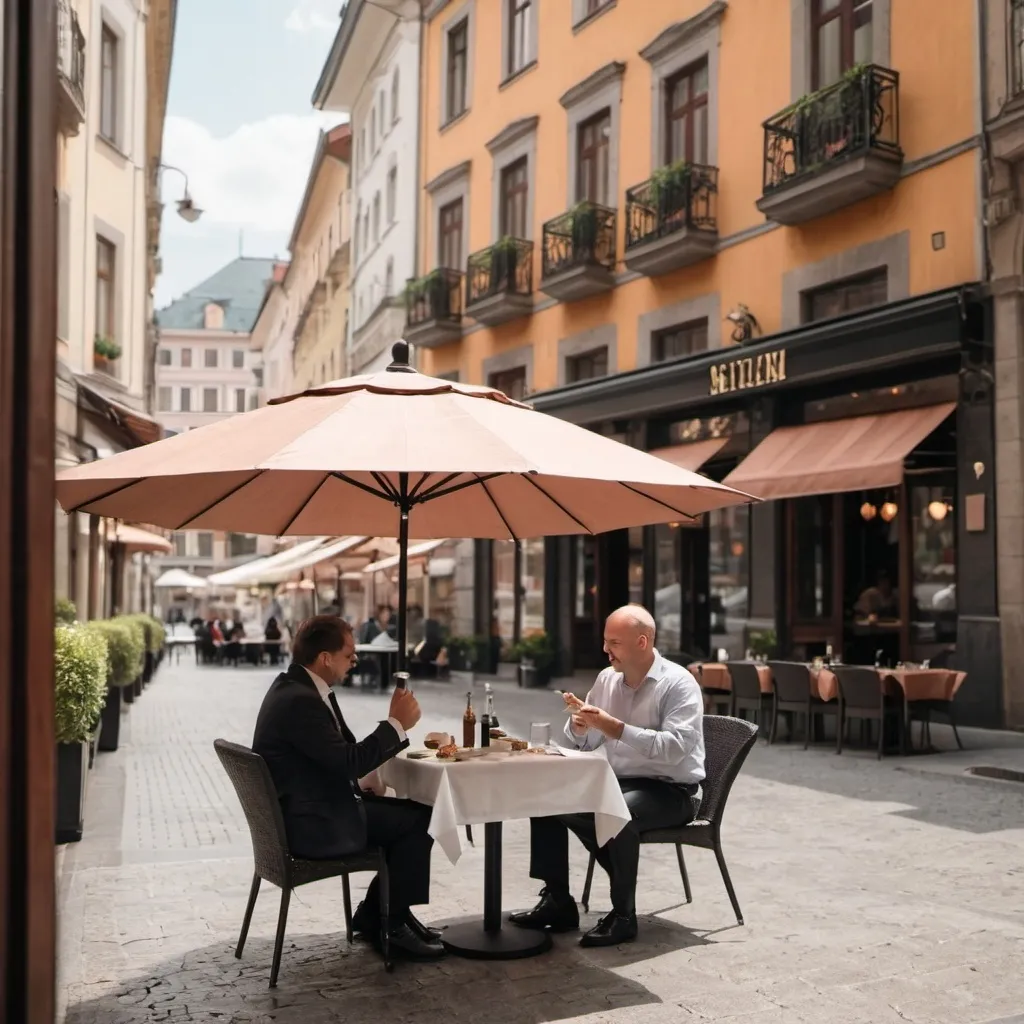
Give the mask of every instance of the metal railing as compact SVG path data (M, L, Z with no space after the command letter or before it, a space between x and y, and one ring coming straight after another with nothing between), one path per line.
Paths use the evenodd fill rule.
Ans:
M406 288L406 326L410 328L432 322L460 325L463 314L463 286L464 274L456 269L438 268L422 278L408 280Z
M542 280L580 266L597 265L613 270L615 262L616 230L616 210L586 201L579 203L566 213L545 223L542 230Z
M84 90L86 66L85 51L85 38L80 26L78 17L69 0L58 0L57 11L58 40L57 45L57 65L59 74L65 79L80 108L84 111Z
M466 298L467 306L501 294L531 295L533 291L533 241L507 237L490 246L469 256L467 263Z
M700 164L678 164L662 169L646 181L626 191L626 249L659 239L685 229L712 233L717 231L718 168Z
M805 97L763 124L764 142L763 192L767 194L805 176L810 176L829 166L872 150L899 154L899 73L877 65L869 64L852 68L835 84Z

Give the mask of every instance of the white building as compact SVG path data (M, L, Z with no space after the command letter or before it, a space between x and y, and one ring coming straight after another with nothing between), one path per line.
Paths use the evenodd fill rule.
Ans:
M312 101L317 108L348 113L352 128L352 262L348 365L352 374L380 369L390 361L390 347L405 331L405 310L402 295L406 281L416 275L416 213L418 190L418 140L420 12L417 0L349 0Z
M258 385L257 405L262 405L271 399L293 393L292 354L294 333L300 306L290 299L285 286L290 264L281 262L275 264L273 276L252 330L251 345Z

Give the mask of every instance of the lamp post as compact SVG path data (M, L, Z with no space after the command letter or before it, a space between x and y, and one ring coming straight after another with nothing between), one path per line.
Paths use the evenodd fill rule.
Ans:
M164 170L171 170L181 174L184 180L184 192L182 198L176 201L177 212L187 223L195 223L201 217L203 210L196 206L189 192L187 174L178 167L161 163L157 169Z

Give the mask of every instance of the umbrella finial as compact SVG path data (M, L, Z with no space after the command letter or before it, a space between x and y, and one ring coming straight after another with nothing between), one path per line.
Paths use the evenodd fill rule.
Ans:
M409 344L403 340L399 340L392 345L392 362L388 365L387 370L393 372L414 372L413 368L409 365Z

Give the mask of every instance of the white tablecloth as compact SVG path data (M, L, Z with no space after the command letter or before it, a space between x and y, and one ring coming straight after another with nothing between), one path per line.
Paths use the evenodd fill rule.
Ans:
M601 752L587 753L568 751L566 756L515 754L500 758L483 757L463 762L442 762L432 758L419 760L400 755L381 767L382 778L399 796L434 806L428 831L454 864L462 853L459 829L462 825L525 819L535 816L590 812L595 814L597 841L602 845L615 836L631 818L614 772Z

